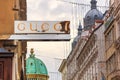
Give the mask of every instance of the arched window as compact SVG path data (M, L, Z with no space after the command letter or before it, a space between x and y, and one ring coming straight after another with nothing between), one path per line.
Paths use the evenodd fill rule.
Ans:
M94 17L95 20L99 18L98 17L96 14Z
M87 21L90 21L91 20L90 16L87 16Z

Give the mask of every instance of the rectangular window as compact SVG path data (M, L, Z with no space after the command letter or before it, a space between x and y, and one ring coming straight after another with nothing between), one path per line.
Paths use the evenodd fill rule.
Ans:
M115 70L116 68L116 64L115 53L108 59L106 65L107 63L107 73L109 74Z
M114 34L115 30L114 32L114 26L112 26L112 27L109 31L105 36L105 45L107 50L110 46L111 46L115 39L115 32Z

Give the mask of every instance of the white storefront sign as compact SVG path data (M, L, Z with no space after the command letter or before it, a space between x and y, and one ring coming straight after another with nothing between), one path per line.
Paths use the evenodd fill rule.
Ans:
M25 40L29 41L30 40L34 41L38 40L41 41L39 40L44 41L69 41L70 39L70 21L15 21L14 24L14 34L12 34L7 36L7 33L6 35L3 35L8 37L7 38L9 40ZM7 39L5 38L3 38L3 39Z
M15 21L14 28L14 32L17 33L50 33L48 34L55 33L62 33L69 34L70 32L70 27L69 29L70 21Z

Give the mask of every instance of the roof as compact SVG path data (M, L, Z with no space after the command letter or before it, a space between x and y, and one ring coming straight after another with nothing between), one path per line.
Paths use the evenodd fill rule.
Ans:
M84 29L86 30L90 30L93 25L95 25L95 20L102 20L103 16L103 14L96 8L96 4L98 2L95 0L91 0L91 10L89 10L85 16L84 21Z
M88 16L92 18L93 20L96 16L95 15L99 16L98 17L98 19L102 19L103 18L103 14L97 9L92 9L88 11L85 17L86 18L88 18Z

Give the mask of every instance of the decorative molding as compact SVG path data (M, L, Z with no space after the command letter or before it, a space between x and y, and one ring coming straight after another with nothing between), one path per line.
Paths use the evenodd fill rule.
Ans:
M37 79L42 79L40 78L47 80L48 80L49 76L48 75L38 74L28 74L26 75L27 79L34 79L32 78Z
M15 8L11 9L14 11L19 11L19 9Z

